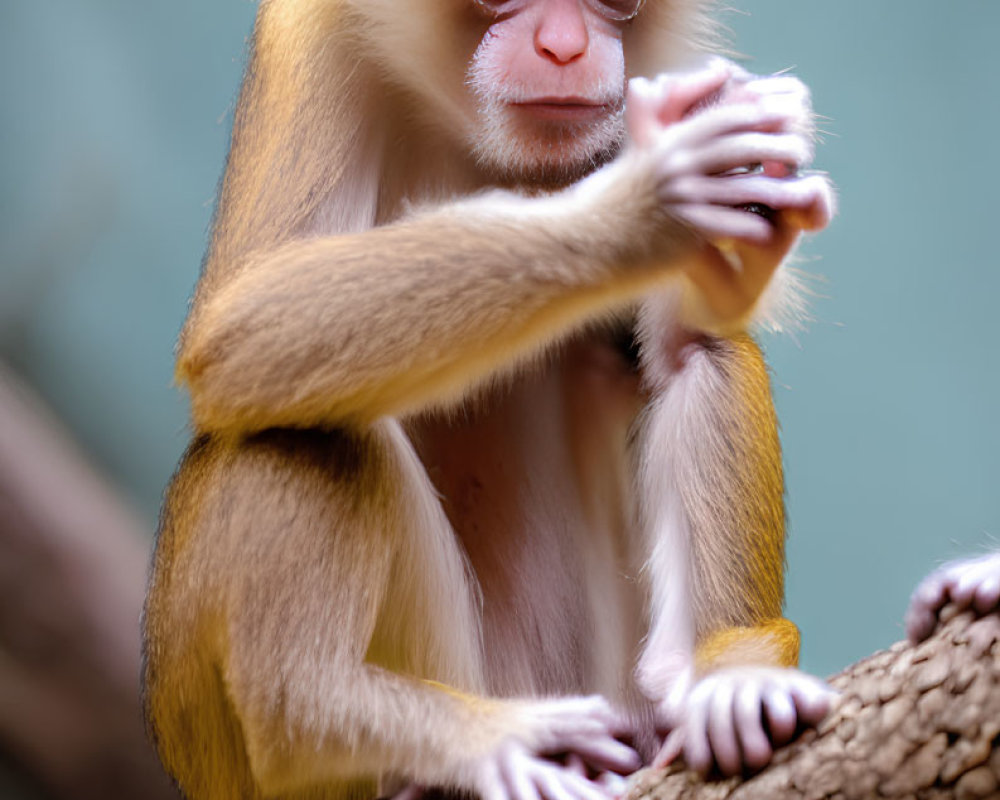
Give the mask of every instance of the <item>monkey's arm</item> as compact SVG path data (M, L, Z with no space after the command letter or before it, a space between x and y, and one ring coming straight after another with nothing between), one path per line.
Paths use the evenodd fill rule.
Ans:
M766 367L757 345L746 335L725 339L696 336L665 342L662 334L658 340L667 351L654 357L672 360L676 368L669 374L654 370L653 400L643 428L642 483L644 514L655 560L675 559L675 564L652 564L652 627L639 667L640 680L649 695L673 707L667 711L682 733L669 741L659 760L666 761L682 749L690 766L705 770L715 761L727 775L739 772L744 763L756 768L769 761L772 746L793 735L797 722L815 723L825 713L830 694L817 680L796 671L774 668L793 667L798 661L798 631L782 614L784 551L783 479L777 428ZM688 631L670 627L678 611L662 612L659 606L680 608L679 618L693 620ZM770 741L761 724L762 712L769 718Z
M765 193L776 207L812 207L823 192L807 179L736 181L723 176L729 169L774 157L797 166L805 156L799 137L782 134L798 115L798 107L763 102L723 106L680 121L574 187L549 197L528 199L500 192L475 198L365 233L295 242L253 255L216 273L228 276L203 282L181 343L177 376L190 386L195 423L202 430L252 430L275 426L316 426L361 423L454 400L477 383L539 349L578 323L644 293L682 268L698 291L712 294L705 305L728 310L734 282L707 279L706 274L732 269L707 241L722 238L756 243L765 251L776 239L771 225L733 206ZM693 80L689 95L695 99L724 77ZM768 253L758 285L765 286L775 265Z
M644 381L651 395L639 441L641 511L649 555L651 629L639 666L639 683L661 706L667 724L675 729L657 760L664 763L683 749L691 766L706 770L714 761L728 774L767 762L772 748L759 720L766 710L774 743L792 734L798 721L815 722L825 711L829 694L817 680L786 668L798 662L798 631L781 616L784 556L784 510L780 449L766 368L756 344L743 332L774 275L803 230L825 227L834 209L832 190L823 176L798 174L811 160L812 113L807 88L792 76L757 78L731 69L719 93L719 103L755 102L787 113L772 131L770 154L724 172L728 180L695 178L707 197L726 192L726 204L693 210L688 220L735 259L704 259L688 272L680 290L649 295L640 305L638 330ZM639 140L671 137L685 118L707 113L691 102L691 89L707 77L664 78L651 85L639 82L629 114L630 130ZM767 206L767 217L745 213L743 223L759 225L768 234L754 239L728 232L716 224L746 204Z
M680 184L690 195L716 202L689 206L678 212L719 249L708 249L701 259L690 261L679 284L679 303L673 303L667 323L724 336L743 333L754 319L779 327L786 316L796 316L799 304L794 291L795 281L780 267L805 231L817 231L829 224L836 206L832 185L823 174L804 172L813 159L814 118L808 88L794 76L755 77L724 61L716 60L706 70L688 75L661 75L654 82L635 78L630 85L627 114L630 136L642 144L673 138L688 120L706 115L704 89L715 88L710 103L750 105L770 110L777 115L761 129L719 145L719 150L728 149L727 167L717 160L710 173L690 177ZM663 167L670 170L672 159L686 157L683 148L665 148ZM654 294L645 301L647 315L656 311L660 298ZM670 189L663 199L674 200Z
M585 184L551 198L527 199L501 193L476 198L364 233L296 242L250 260L233 278L197 302L181 342L177 376L190 387L196 424L202 431L369 422L381 416L405 413L427 404L451 400L488 375L539 348L577 322L637 295L664 279L665 266L696 245L696 236L682 223L668 217L657 202L650 175L633 159L625 159Z

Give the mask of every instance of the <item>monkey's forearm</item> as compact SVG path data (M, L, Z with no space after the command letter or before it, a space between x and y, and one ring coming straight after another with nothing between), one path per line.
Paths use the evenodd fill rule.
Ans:
M681 253L694 239L684 226L667 218L646 193L620 180L617 186L580 189L570 204L490 195L362 234L295 243L261 257L196 306L180 348L178 377L190 387L196 425L202 430L253 430L276 426L327 426L347 423L366 424L383 415L399 415L461 396L470 386L541 347L577 323L635 297L664 279L672 252Z
M650 327L650 318L640 320L645 378L654 391L638 443L643 516L654 558L664 561L659 570L652 570L652 627L639 667L654 694L670 678L673 662L663 662L665 653L682 653L702 667L743 662L787 665L798 652L794 626L781 619L784 555L783 480L777 429L766 368L757 345L747 336L724 339L697 337L673 342ZM673 606L683 606L683 617L693 622L690 631L679 631ZM681 571L667 560L673 552L689 569Z
M693 423L704 432L699 446L689 448L692 468L682 481L680 493L693 529L692 540L695 593L702 600L695 607L699 638L723 627L755 626L780 617L783 600L785 527L784 484L777 424L766 364L756 343L746 335L695 346L691 370L703 372L702 393Z
M475 790L477 762L495 749L505 737L524 734L525 720L519 720L517 704L460 694L434 684L389 672L371 665L326 664L324 674L337 677L333 685L323 686L323 676L304 674L286 684L281 707L253 704L241 690L248 684L259 683L259 677L246 675L241 667L231 667L227 678L242 709L242 724L251 770L267 796L294 792L319 783L363 780L375 775L395 774L420 784Z

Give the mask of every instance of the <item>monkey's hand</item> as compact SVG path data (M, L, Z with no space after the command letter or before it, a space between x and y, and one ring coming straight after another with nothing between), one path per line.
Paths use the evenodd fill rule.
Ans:
M937 623L939 613L946 604L953 604L962 609L972 608L979 614L986 614L1000 609L1000 553L993 553L979 558L954 561L942 566L923 579L912 595L905 619L906 630L911 641L916 643L928 637L933 631Z
M699 73L661 76L653 81L637 78L630 82L626 104L627 125L636 149L650 155L658 200L667 214L689 225L706 243L697 257L686 264L685 273L698 291L707 328L740 327L803 232L826 227L834 212L834 194L825 175L803 172L813 159L813 117L807 88L792 76L757 78L720 59Z
M693 684L689 682L675 687L661 708L668 734L653 763L657 768L666 765L682 754L688 767L705 774L715 765L726 776L763 768L770 760L774 749L790 742L800 727L816 725L828 713L837 694L823 682L796 669L755 666L722 669L709 674Z
M473 784L484 800L606 800L620 792L621 784L613 776L631 774L642 765L638 753L615 737L627 731L626 722L617 715L603 698L594 696L553 699L526 705L523 732L505 739L488 755L479 759L474 766Z

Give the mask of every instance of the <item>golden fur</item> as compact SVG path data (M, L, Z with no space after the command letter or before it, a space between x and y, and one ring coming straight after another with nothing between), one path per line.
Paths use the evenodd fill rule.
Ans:
M510 736L541 743L544 715L531 695L601 692L647 721L651 712L631 674L651 605L645 665L655 673L654 643L685 644L667 631L690 615L704 659L728 665L732 649L785 632L772 661L795 663L789 623L781 620L784 524L779 446L765 366L748 336L671 341L657 321L677 299L678 263L698 242L688 228L665 221L650 193L643 154L626 154L600 174L549 199L494 192L442 203L489 187L460 140L470 114L463 68L476 44L476 24L462 0L384 0L262 0L208 255L179 347L177 377L191 392L195 434L166 498L145 617L146 709L162 760L189 798L371 798L403 781L471 790L476 759ZM473 484L443 495L437 482L450 454L434 451L436 431L459 429L468 419L472 464L480 441L532 469L510 492L527 498L512 520L525 528L493 567L457 502ZM583 328L598 319L632 319L627 306L655 289L665 302L648 303L639 324L647 406L641 415L624 400L620 414L595 427L580 393L564 398L556 378L571 374L573 387L589 387L620 368L590 360L605 349L606 327ZM714 36L706 2L651 0L625 38L629 74L650 74L697 60ZM533 571L540 573L528 603L508 609L495 587ZM676 519L672 549L656 543L660 524ZM468 523L461 540L452 528L459 519Z

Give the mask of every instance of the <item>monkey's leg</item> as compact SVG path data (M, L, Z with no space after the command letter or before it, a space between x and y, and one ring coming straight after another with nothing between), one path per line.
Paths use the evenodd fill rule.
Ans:
M665 699L684 677L685 661L690 671L686 679L702 679L685 699L686 756L692 766L708 768L714 758L725 772L737 772L744 763L757 767L770 758L771 744L761 724L761 712L766 710L773 740L781 740L792 733L798 720L813 722L824 714L829 697L820 683L796 671L775 669L797 664L799 639L795 626L783 617L784 508L780 447L766 368L757 345L746 335L725 339L676 332L677 339L654 339L665 351L644 351L643 360L661 359L670 369L650 370L652 398L646 413L641 444L641 500L650 551L651 631L640 659L639 676L645 690Z
M151 654L165 656L150 663L150 707L162 752L199 751L172 738L204 732L197 708L185 705L185 695L203 692L205 687L172 686L183 663L172 637L185 634L184 617L197 619L200 636L189 647L209 650L220 678L212 688L225 693L255 781L266 793L291 791L302 785L372 776L395 770L427 779L434 777L434 766L454 761L454 742L462 738L472 753L497 732L489 727L490 703L475 705L423 681L425 677L475 690L480 678L478 634L470 587L456 545L418 481L412 454L404 447L397 429L387 425L368 434L273 431L232 443L213 443L184 465L172 491L159 544L148 622ZM186 768L205 774L219 767L204 760Z
M590 783L531 754L573 749L588 755L589 743L572 740L581 730L595 742L589 754L620 762L624 746L615 751L606 704L581 698L542 702L499 701L474 694L482 682L476 609L463 560L424 473L395 421L387 421L362 434L276 430L243 439L204 444L187 458L168 499L147 613L147 706L162 759L192 798L269 796L329 785L332 797L373 787L379 778L395 776L417 784L485 792L506 786L500 764L524 781L522 772L547 768L544 779L579 784ZM521 799L509 786L498 797ZM586 800L586 791L569 791L578 800Z

